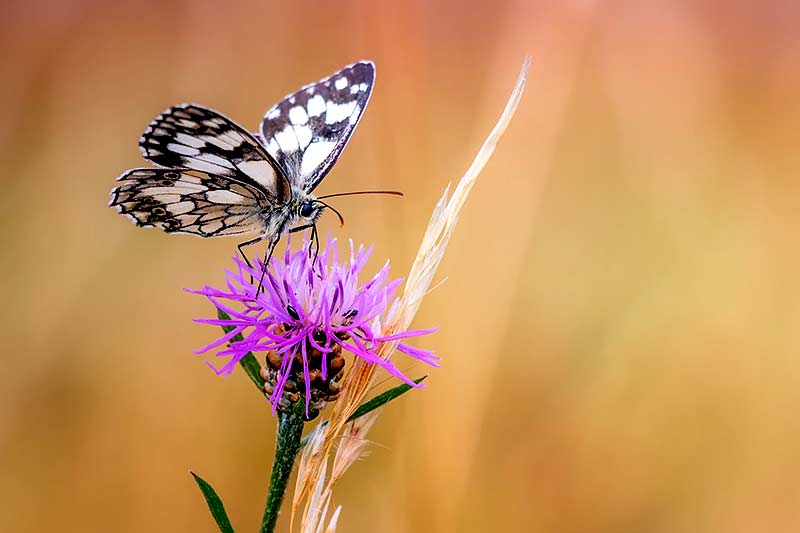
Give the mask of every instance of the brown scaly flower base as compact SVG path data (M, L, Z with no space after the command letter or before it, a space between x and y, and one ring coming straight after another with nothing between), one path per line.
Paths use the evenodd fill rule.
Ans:
M310 397L307 420L313 420L328 403L337 399L340 391L341 380L344 374L345 359L342 355L341 346L332 342L328 347L333 351L326 354L327 362L327 379L322 379L322 352L307 345L308 364L310 372ZM296 402L305 402L305 382L303 370L302 354L297 352L289 370L289 377L285 384L281 398L277 401L277 411L289 411ZM265 380L264 391L269 395L273 392L278 380L278 375L283 359L276 351L269 351L266 355L266 363L260 370L261 377ZM275 334L282 335L287 329L283 325L275 330ZM314 338L320 346L325 341L325 337ZM340 340L345 341L349 339L349 335L341 334Z

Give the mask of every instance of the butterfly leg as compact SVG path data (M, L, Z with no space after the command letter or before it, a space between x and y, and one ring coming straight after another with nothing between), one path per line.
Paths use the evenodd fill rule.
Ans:
M312 269L317 258L320 246L319 241L318 233L315 224L307 224L300 226L296 227L290 230L289 233L293 233L306 230L307 229L312 228L311 239L311 245L314 246L314 250L312 264ZM309 255L311 255L311 249L309 246Z
M293 228L288 232L290 233L294 233L298 232L303 231L314 226L313 224L306 224L308 225L304 225Z
M289 233L293 233L306 230L310 228L312 229L311 238L311 244L315 246L317 254L319 250L319 243L318 236L315 224L307 224L305 225L299 226L290 230ZM309 256L311 253L309 249ZM315 252L315 257L317 255Z
M255 244L263 240L263 236L241 243L237 245L237 249L247 265L252 271L253 266L249 259L246 255L243 250L244 247L250 245ZM252 275L250 277L250 283L253 283L254 279Z
M320 245L319 236L317 231L316 224L312 225L312 230L311 239L314 246L314 253L312 261L312 270L316 262L318 256Z
M265 275L274 250L280 238L275 239L270 241L267 250L265 254L261 276L259 282L256 293L257 295L261 292Z
M252 269L253 266L246 255L243 250L244 247L255 244L263 240L263 236L238 244L237 247L240 254L248 266Z

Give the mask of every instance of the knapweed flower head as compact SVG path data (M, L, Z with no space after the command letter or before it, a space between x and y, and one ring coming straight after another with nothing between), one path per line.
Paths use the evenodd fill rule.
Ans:
M229 358L219 369L208 363L219 374L229 374L248 352L266 353L266 364L261 372L273 409L288 408L290 404L304 397L307 418L313 418L327 402L336 398L344 364L342 349L371 364L379 365L392 375L412 386L418 386L390 361L379 356L375 351L382 343L396 342L398 351L436 367L438 358L432 352L412 347L400 341L430 333L435 330L410 330L388 335L381 335L381 326L396 310L395 292L402 280L388 280L388 262L371 278L364 282L359 278L373 248L355 248L351 240L349 259L340 262L336 240L330 238L316 256L310 241L305 240L300 250L291 253L289 245L283 258L273 257L265 273L261 261L252 267L238 257L234 258L236 269L226 271L226 289L207 287L194 293L206 296L229 319L197 319L202 323L234 328L196 353L203 353L227 344L216 356ZM241 333L243 340L232 340Z

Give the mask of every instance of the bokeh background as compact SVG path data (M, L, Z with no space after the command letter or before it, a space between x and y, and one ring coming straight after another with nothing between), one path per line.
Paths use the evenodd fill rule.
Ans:
M334 495L343 508L340 532L787 532L800 530L800 234L800 103L800 3L789 1L372 2L176 1L113 2L4 2L0 36L2 189L0 206L3 355L0 382L0 531L215 531L207 510L187 471L193 468L217 487L238 530L253 532L260 517L275 433L269 411L243 375L217 378L192 351L218 334L190 320L213 313L207 303L181 289L220 282L237 240L203 240L138 229L105 205L117 174L142 164L136 140L151 119L169 105L192 100L218 109L251 129L281 96L362 57L377 61L376 93L351 143L320 192L399 187L407 197L337 198L348 224L341 230L329 214L322 231L376 245L374 269L389 257L398 277L411 263L432 207L448 181L459 178L501 111L526 53L534 57L526 94L515 118L470 198L439 275L447 281L427 298L415 324L442 328L424 343L444 358L425 388L388 407L374 429L370 457L354 465ZM397 360L413 376L429 370Z

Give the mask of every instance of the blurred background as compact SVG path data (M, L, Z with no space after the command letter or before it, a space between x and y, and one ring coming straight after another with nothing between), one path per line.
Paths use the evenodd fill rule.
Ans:
M254 531L261 515L275 432L269 411L243 374L217 378L192 351L219 334L190 320L214 313L206 301L181 289L220 283L237 239L204 240L138 229L105 205L117 174L143 164L136 141L148 122L169 105L190 100L215 108L255 130L265 110L289 92L364 57L376 61L378 76L371 104L344 155L318 191L324 193L369 188L400 188L407 197L340 197L335 204L348 219L342 230L329 213L321 231L375 245L373 270L389 257L395 276L406 274L432 208L447 183L460 177L502 110L526 53L535 59L518 113L470 197L438 278L448 280L425 300L415 325L442 327L422 344L443 357L427 386L388 407L373 430L371 456L353 466L334 495L343 508L339 532L787 532L800 530L800 252L800 151L800 5L796 2L697 1L435 2L113 2L74 1L4 2L0 37L2 186L0 201L3 354L0 384L0 525L2 531L215 531L214 525L188 471L199 472L218 489L238 531ZM398 366L414 376L430 370L398 357Z

